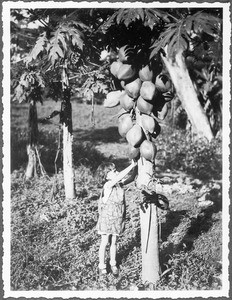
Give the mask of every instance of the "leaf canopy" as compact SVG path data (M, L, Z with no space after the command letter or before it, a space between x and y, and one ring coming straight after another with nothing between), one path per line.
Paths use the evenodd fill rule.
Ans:
M164 12L158 9L150 8L121 8L123 9L119 9L111 16L110 16L103 26L104 30L105 30L109 27L115 24L120 25L118 24L123 24L127 27L138 20L140 20L143 22L144 26L148 26L152 29L163 21L165 22L169 22L170 21L167 13Z
M70 22L66 22L62 23L53 31L48 33L47 30L41 34L37 40L35 45L31 51L27 58L27 64L33 62L33 60L40 59L46 53L49 61L50 61L52 68L56 63L60 62L62 63L65 59L69 58L71 52L79 52L83 51L84 41L82 31L78 28L79 24L74 21ZM79 26L83 27L82 22Z
M214 38L219 35L221 27L221 22L220 18L210 14L205 13L200 11L193 15L189 15L182 19L177 19L173 22L165 25L164 29L157 40L155 40L151 46L152 51L151 52L150 59L154 56L166 47L167 47L167 53L169 57L175 57L176 53L180 51L183 52L189 49L190 44L194 39L196 35L200 36L202 33L206 33Z

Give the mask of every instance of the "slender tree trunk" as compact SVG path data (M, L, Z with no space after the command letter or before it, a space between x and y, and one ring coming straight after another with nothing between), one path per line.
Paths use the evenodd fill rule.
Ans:
M63 164L64 182L65 192L66 198L70 198L72 199L76 197L75 191L74 180L73 161L72 145L73 139L73 135L68 131L68 127L64 124L63 125Z
M141 235L142 261L142 281L156 284L155 283L159 280L160 276L159 252L158 243L158 224L157 209L156 204L150 203L146 207L144 204L140 211ZM149 161L145 160L144 158L140 158L138 162L138 168L137 187L143 190L143 186L149 188L152 179L154 174L154 164Z
M72 145L73 141L72 126L72 109L70 99L70 90L68 82L67 73L66 75L66 70L64 67L62 81L63 85L63 98L61 106L61 116L60 120L62 124L63 130L63 169L64 179L65 195L67 199L72 199L76 197L74 181L73 158Z
M29 179L35 176L37 176L36 166L37 166L36 156L36 152L35 147L37 143L38 139L38 132L37 111L36 104L35 100L31 100L29 104L29 108L28 127L28 141L27 148L28 162L25 174L26 179Z
M162 58L166 66L176 90L176 92L181 102L184 109L185 109L192 126L193 132L200 136L205 138L210 141L214 137L207 117L204 110L201 105L199 101L191 79L183 58L181 50L176 56L174 61L166 56L162 55Z
M37 172L36 169L37 165L36 158L36 153L34 145L27 144L27 149L28 161L27 166L25 174L26 179L29 179L37 176Z

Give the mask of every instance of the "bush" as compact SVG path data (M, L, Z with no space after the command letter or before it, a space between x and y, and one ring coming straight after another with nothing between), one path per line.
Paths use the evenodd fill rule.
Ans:
M171 255L166 266L167 268L165 272L163 273L162 284L165 289L174 290L188 290L192 289L201 290L206 290L214 288L220 288L220 284L221 285L217 279L217 275L221 274L221 269L216 269L215 266L208 261L205 260L203 256L188 252L181 251L177 254Z
M186 136L185 131L179 131L175 130L174 132L166 129L157 139L158 152L157 159L163 162L162 166L162 170L167 170L167 169L186 172L188 174L203 180L216 179L221 179L222 169L222 146L221 139L219 138L214 139L210 144L204 140L200 140L196 141L186 140Z

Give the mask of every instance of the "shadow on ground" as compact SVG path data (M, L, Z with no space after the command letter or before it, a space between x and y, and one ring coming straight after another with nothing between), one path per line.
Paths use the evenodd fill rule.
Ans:
M127 158L112 157L108 154L108 158L96 148L97 145L111 143L125 143L120 136L116 127L110 127L105 129L81 130L76 130L73 134L74 137L73 142L73 154L74 166L77 167L81 164L94 169L101 163L109 160L114 162L119 170L125 168L128 164ZM58 132L48 131L40 131L39 136L38 148L41 161L47 173L51 175L55 173L55 159L57 154L57 162L56 160L57 169L62 169L62 134L59 138ZM27 139L27 132L25 131L14 129L11 133L11 171L17 170L21 168L25 169L27 162L27 155L26 151ZM61 139L60 144L60 148L59 145L59 139Z
M122 139L118 132L118 128L116 126L112 126L104 129L99 129L93 128L92 130L88 130L78 129L73 132L74 138L75 139L79 141L89 141L95 143L93 144L107 143L118 142L122 141Z
M187 217L190 221L187 226L187 229L184 235L178 241L178 243L173 242L169 242L167 246L163 248L160 252L160 258L161 266L164 266L170 258L170 255L176 254L183 250L187 251L191 251L194 246L194 241L197 240L200 235L209 231L215 222L213 218L213 214L217 213L222 210L221 202L220 198L213 206L207 207L201 210L201 212L195 217L190 217L187 210L175 211L171 211L167 214L166 218L166 222L162 226L162 240L165 242L176 227L180 224L183 217Z

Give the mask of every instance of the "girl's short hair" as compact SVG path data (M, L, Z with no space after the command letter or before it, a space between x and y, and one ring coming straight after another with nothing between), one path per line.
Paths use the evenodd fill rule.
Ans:
M99 166L96 171L95 176L99 185L103 185L106 181L106 179L108 172L109 172L115 169L115 164L110 162L106 162L99 165Z

